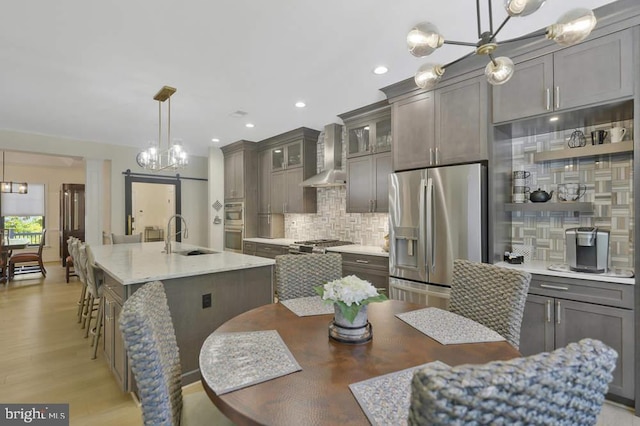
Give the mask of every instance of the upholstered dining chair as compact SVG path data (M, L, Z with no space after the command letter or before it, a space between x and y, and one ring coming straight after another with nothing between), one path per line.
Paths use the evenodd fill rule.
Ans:
M524 425L595 425L603 404L616 364L617 352L600 341L591 339L585 339L549 353L542 353L524 358L518 358L507 361L496 361L481 365L463 365L452 367L441 364L426 367L417 371L412 378L410 406L408 421L410 425L490 424L503 425L517 424Z
M16 265L20 265L21 269L21 273L42 273L42 275L46 277L46 270L43 263L42 256L46 233L46 229L43 229L41 235L37 252L22 252L11 255L8 264L10 278L12 278L15 274Z
M80 247L84 244L80 239L76 238L70 243L69 250L72 256L75 260L74 268L79 279L82 285L80 295L78 302L78 309L77 313L78 319L78 323L82 323L84 328L83 319L85 315L85 310L87 306L88 298L86 276L86 254L82 260L80 256Z
M71 276L77 276L74 267L73 261L73 257L71 253L71 245L76 238L77 237L69 236L67 243L68 255L65 259L65 279L68 284Z
M531 278L530 274L526 272L489 264L457 259L454 262L449 310L470 319L482 324L500 334L512 345L519 348L520 331L525 303Z
M112 244L118 244L137 243L142 242L142 233L127 235L120 235L112 233L111 238Z
M131 367L137 385L144 425L180 425L184 426L199 425L233 425L212 403L204 391L188 394L183 398L181 386L181 370L179 350L163 284L159 280L144 285L125 301L118 321Z
M279 300L284 300L317 295L313 287L338 279L342 277L342 259L340 254L336 253L328 253L324 254L298 255L280 255L275 257L276 291Z

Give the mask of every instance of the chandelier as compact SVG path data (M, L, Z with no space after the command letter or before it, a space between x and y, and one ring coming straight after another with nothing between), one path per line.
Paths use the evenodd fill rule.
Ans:
M481 28L480 7L480 0L476 0L476 8L478 35L478 39L476 43L445 40L435 25L428 22L422 22L413 27L407 36L407 44L411 54L421 58L429 55L444 44L448 44L475 47L475 50L447 64L426 63L417 70L414 79L418 87L425 89L431 89L439 82L447 68L475 54L489 56L489 62L485 69L485 74L489 83L493 85L500 85L506 83L512 76L514 72L514 65L511 59L507 57L494 57L493 53L497 49L498 45L543 36L562 46L571 46L584 40L591 33L597 22L592 10L581 8L572 10L560 17L556 23L540 31L524 36L498 42L496 37L510 18L530 15L544 5L545 0L504 0L504 5L508 15L494 32L491 0L488 0L488 8L489 30L483 32Z
M28 194L28 184L25 182L19 182L5 181L5 153L3 150L2 155L2 180L0 183L0 193L7 193Z
M146 169L153 171L158 171L166 169L174 169L184 168L188 163L188 156L179 140L171 140L171 97L176 91L174 87L165 86L152 98L158 102L158 142L151 142L149 147L139 153L136 158L137 164ZM168 100L167 134L166 149L162 148L162 103Z

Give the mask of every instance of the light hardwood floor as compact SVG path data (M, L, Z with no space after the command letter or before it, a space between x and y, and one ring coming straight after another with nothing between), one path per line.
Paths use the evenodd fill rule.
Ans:
M70 425L141 425L140 410L133 398L119 390L100 351L97 360L91 360L91 350L89 342L77 321L76 312L81 286L77 278L72 278L68 284L64 281L64 268L58 263L48 263L47 267L48 275L44 280L40 274L18 276L8 286L0 283L0 403L70 403ZM634 416L628 408L606 403L598 425L615 426L640 426L640 418ZM184 393L197 392L203 388L197 383L184 389Z

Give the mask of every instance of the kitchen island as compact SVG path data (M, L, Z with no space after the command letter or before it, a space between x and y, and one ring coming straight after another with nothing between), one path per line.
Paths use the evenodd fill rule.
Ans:
M199 380L198 357L200 348L206 337L227 320L253 308L273 302L273 288L272 277L274 260L228 252L217 252L183 243L172 243L172 254L163 253L164 242L143 243L92 246L96 264L104 273L104 355L115 377L124 392L135 390L118 324L119 313L125 300L145 283L158 280L163 282L180 352L183 385Z

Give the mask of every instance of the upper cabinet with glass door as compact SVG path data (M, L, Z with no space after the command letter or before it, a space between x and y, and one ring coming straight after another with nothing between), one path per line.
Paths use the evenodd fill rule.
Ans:
M383 101L372 105L350 112L339 115L344 121L346 128L346 153L348 158L382 152L390 151L392 142L391 119L390 107L387 101Z
M303 166L302 157L302 141L303 140L272 149L272 171L301 167Z

